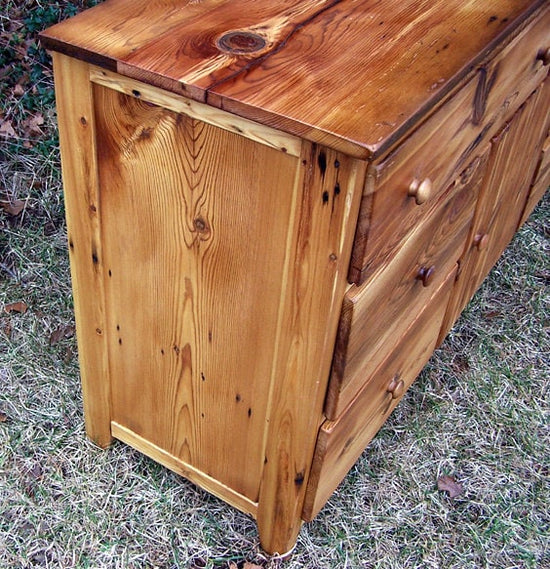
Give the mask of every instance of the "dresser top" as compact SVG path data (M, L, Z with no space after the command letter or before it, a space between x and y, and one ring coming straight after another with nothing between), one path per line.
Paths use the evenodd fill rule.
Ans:
M361 158L375 157L392 145L495 50L517 32L542 7L548 4L547 0L289 0L274 2L268 0L109 0L43 32L40 38L46 47L225 110L315 142L322 143Z

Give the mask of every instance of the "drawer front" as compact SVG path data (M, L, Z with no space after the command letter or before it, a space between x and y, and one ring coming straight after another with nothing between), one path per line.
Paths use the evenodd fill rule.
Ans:
M527 204L520 224L524 223L532 212L535 207L542 198L547 190L550 186L550 136L546 140L541 153L541 159L537 174L530 192Z
M472 79L418 128L408 139L379 163L371 167L365 188L353 251L349 277L350 282L360 284L370 277L429 211L432 205L455 177L514 113L547 75L548 69L542 53L550 44L550 10L527 26L494 60L479 68Z
M330 380L325 405L325 415L330 419L336 419L369 379L378 365L394 348L403 333L428 302L433 292L442 282L460 257L465 247L486 161L476 160L442 198L441 203L433 209L423 224L415 229L388 265L376 273L371 280L360 287L352 286L345 297L338 332Z
M429 359L435 348L450 292L455 279L456 266L436 291L422 312L406 331L400 342L375 371L373 380L365 386L338 421L325 421L320 430L309 481L303 517L308 521L315 516L387 418Z
M539 117L534 117L535 124L542 124L542 131L543 141L541 147L533 181L525 208L520 221L520 226L525 222L550 185L550 82L550 78L545 81L540 91L539 95L540 101L536 102L540 108Z
M460 262L460 269L442 330L442 339L451 327L517 231L518 227L527 217L550 183L550 177L545 169L545 148L548 143L547 134L550 124L550 82L546 81L528 100L499 134L494 138L486 153L487 162L486 173L481 185L471 230L464 255Z

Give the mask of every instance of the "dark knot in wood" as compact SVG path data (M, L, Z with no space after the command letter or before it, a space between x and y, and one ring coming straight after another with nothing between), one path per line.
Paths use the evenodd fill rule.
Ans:
M266 41L261 35L246 31L233 31L225 34L220 37L217 42L218 48L222 51L234 54L243 54L252 53L263 49L266 45Z

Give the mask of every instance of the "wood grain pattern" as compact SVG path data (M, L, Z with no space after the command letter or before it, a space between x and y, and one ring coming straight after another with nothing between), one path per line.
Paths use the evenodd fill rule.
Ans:
M261 124L250 121L198 102L160 89L152 86L93 66L90 71L90 78L93 82L173 111L240 135L297 157L301 154L302 141L295 137L281 132Z
M533 118L535 128L540 128L541 137L540 141L542 144L540 149L538 162L536 166L534 179L532 183L528 198L520 220L520 226L526 221L533 210L550 186L550 81L548 78L541 87L535 104L537 108L536 114Z
M272 2L260 2L253 0L236 2L226 2L204 3L206 10L194 19L186 20L179 26L162 35L133 52L116 69L121 73L179 91L183 88L207 103L209 93L215 86L244 73L264 59L283 48L296 29L305 25L317 15L338 2L338 0L312 0ZM220 39L227 33L234 31L257 36L265 42L264 46L249 53L231 52L220 48ZM173 58L167 58L165 53L178 54Z
M520 221L520 225L526 222L533 210L543 197L550 186L550 136L546 140L541 152L541 159L537 174L530 191L527 203Z
M233 1L207 0L192 2L185 0L131 0L111 0L79 15L68 25L63 23L52 27L41 38L50 49L63 51L124 75L159 86L204 102L208 88L247 69L255 61L280 48L295 28L305 24L316 14L337 2L337 0L285 0L277 3L246 0ZM231 54L218 49L218 41L227 31L246 30L260 35L267 42L261 50L250 53Z
M371 381L359 392L345 412L337 421L326 421L320 429L303 514L305 520L311 520L321 509L347 472L402 398L402 394L395 398L387 391L390 384L396 377L403 382L403 394L412 383L429 359L435 347L450 291L455 279L456 266L436 291L423 310L407 329L394 349L377 368Z
M94 85L98 146L98 167L103 210L102 221L110 369L112 376L113 420L194 468L201 471L254 502L258 500L271 373L282 285L281 279L286 257L285 247L299 173L299 159L237 135L101 86Z
M80 57L139 80L148 82L306 139L328 145L358 157L377 156L404 135L418 118L440 101L479 65L512 33L516 33L545 4L545 0L487 0L481 6L477 0L436 2L405 0L399 3L374 0L291 1L274 3L249 0L189 2L185 1L111 0L67 23L59 24L41 35L46 47ZM253 54L228 55L217 47L222 34L236 30L259 34L267 46Z
M416 224L420 222L431 204L476 156L547 75L548 71L541 63L534 64L533 55L544 42L550 28L550 14L545 18L539 19L526 29L489 64L480 67L472 80L422 124L407 140L388 155L371 167L359 218L350 270L350 281L360 285L382 264ZM408 194L409 188L414 180L422 181L428 179L432 184L432 191L428 200L419 206Z
M454 2L381 2L373 0L365 2L343 2L321 13L314 23L297 31L285 48L246 73L210 89L208 93L209 101L227 110L260 120L268 120L268 124L284 130L288 128L299 129L296 134L337 148L360 157L378 156L407 131L412 123L429 108L434 109L437 102L478 65L482 64L484 52L516 16L528 6L517 1L484 2L482 8L477 0ZM300 115L299 125L290 125L287 117ZM299 84L299 88L288 89L287 83L293 86ZM354 147L358 141L363 149Z
M59 54L53 54L55 89L58 106L58 119L65 197L69 249L81 378L84 401L84 410L86 429L89 438L102 447L108 446L112 440L110 425L111 418L110 371L108 366L106 312L103 280L101 216L101 203L97 173L94 112L91 86L88 79L88 65Z
M364 384L372 380L377 366L393 350L406 329L424 308L434 289L439 287L461 256L465 248L476 203L479 185L471 182L478 179L474 172L460 178L441 199L395 254L390 262L376 272L372 279L360 287L352 287L345 297L335 350L331 375L325 408L326 417L333 420L339 417ZM426 287L419 277L422 269L433 271L431 281ZM477 163L471 170L477 170Z
M265 464L262 476L257 518L262 547L269 552L287 553L294 545L301 523L301 514L317 433L322 417L322 410L338 318L338 310L346 283L346 274L351 252L352 234L345 229L356 220L366 165L332 151L305 143L301 161L304 171L302 189L295 204L291 230L292 239L286 244L289 254L283 276L284 288L279 319L279 330L276 338L277 352L274 362L265 453Z
M485 275L496 262L518 229L545 137L545 124L548 112L548 92L539 90L528 100L501 134L493 139L493 150L489 170L476 212L476 224L481 232L489 234L489 246L485 251L486 269L481 272ZM522 159L518 159L518 148L522 149Z
M337 306L344 289L353 236L345 229L357 214L365 166L328 150L306 145L300 161L280 151L96 84L94 89L98 138L98 164L104 214L102 218L110 347L114 422L189 466L258 505L258 521L262 543L270 551L285 551L298 532L306 479L318 428L337 321Z

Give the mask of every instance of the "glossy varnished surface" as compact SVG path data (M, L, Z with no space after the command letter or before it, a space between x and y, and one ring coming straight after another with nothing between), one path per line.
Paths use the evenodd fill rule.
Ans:
M374 0L309 0L277 2L245 0L207 0L190 2L185 0L110 0L46 32L41 36L45 46L124 74L314 141L321 142L362 158L380 152L405 133L420 115L433 106L510 34L514 34L546 0L453 0L433 2Z

